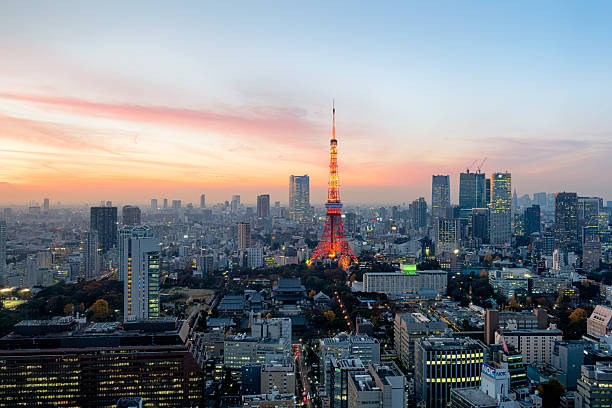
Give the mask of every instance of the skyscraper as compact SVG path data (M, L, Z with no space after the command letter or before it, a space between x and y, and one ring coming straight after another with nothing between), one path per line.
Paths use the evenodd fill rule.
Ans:
M7 230L6 221L0 218L0 287L8 286L8 277L6 261L6 252Z
M156 199L151 199L151 210L154 212L158 210L158 200Z
M291 219L297 222L306 222L310 221L310 212L309 189L309 175L299 176L290 175L290 182L289 205L289 214Z
M122 208L122 221L123 225L137 225L141 224L141 211L139 207L130 205L127 205Z
M240 222L238 225L238 249L245 249L251 247L251 236L250 223Z
M540 214L541 208L540 210L540 205L535 204L530 207L526 208L524 214L524 223L525 235L529 236L530 234L535 233L540 233L541 225Z
M89 280L96 278L101 272L101 256L100 252L99 233L95 230L86 232L85 237L83 251L83 266L84 270L83 273L86 279Z
M480 244L485 244L489 243L489 208L472 208L471 231L471 238Z
M120 261L122 265L120 269L124 272L124 321L159 317L159 290L160 244L159 240L149 237L149 228L145 226L132 227L131 236L126 233L123 237L124 241L122 245L123 248Z
M182 201L180 200L172 200L172 209L175 211L179 211L182 207Z
M555 222L554 226L555 248L567 252L575 250L578 245L577 203L578 201L576 193L560 192L555 195Z
M598 237L599 233L599 214L602 200L598 197L578 197L577 202L577 226L579 245L583 245L586 240L590 239L589 234L591 232Z
M49 211L50 207L50 203L49 198L44 198L43 209L46 214Z
M460 173L459 198L459 203L461 210L465 210L466 216L470 214L472 208L482 208L486 207L485 175L484 173L470 173L468 168L466 173Z
M101 251L104 253L111 248L117 246L117 207L92 207L90 210L90 231L97 231Z
M409 215L413 222L413 228L418 229L427 226L427 205L424 198L420 197L419 199L413 201L409 206Z
M165 198L163 200L163 208L164 210L168 209L168 200L169 199Z
M450 205L450 183L448 175L432 175L432 217L446 217L446 210Z
M511 205L512 194L511 185L511 174L507 172L502 173L493 173L491 176L491 199L489 221L490 219L490 242L492 245L507 246L511 244L512 235L511 224L512 220Z
M259 195L257 198L257 217L261 219L264 219L269 217L270 213L270 196L267 194L263 195Z
M233 214L237 214L240 204L240 195L233 195L232 198L230 205L230 212Z
M201 194L200 201L200 208L203 209L206 207L206 199L205 194Z

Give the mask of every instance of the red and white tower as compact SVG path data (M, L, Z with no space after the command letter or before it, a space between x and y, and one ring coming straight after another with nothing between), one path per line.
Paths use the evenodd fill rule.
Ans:
M337 142L335 134L335 106L333 106L333 117L332 138L330 142L330 169L328 191L328 200L326 205L327 215L323 233L315 252L311 258L309 264L316 260L336 260L340 268L347 269L351 262L357 262L357 259L352 250L345 235L341 215L342 206L339 194L339 182L337 156Z

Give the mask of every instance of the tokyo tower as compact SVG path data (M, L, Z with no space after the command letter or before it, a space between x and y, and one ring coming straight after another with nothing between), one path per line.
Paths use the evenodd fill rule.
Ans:
M328 190L328 199L326 204L327 216L322 236L312 257L308 263L309 265L316 260L336 260L339 267L346 270L352 261L357 263L357 259L350 247L344 232L341 214L342 205L340 201L339 190L339 182L337 156L337 142L335 134L335 104L333 107L333 117L332 138L330 142L330 168Z

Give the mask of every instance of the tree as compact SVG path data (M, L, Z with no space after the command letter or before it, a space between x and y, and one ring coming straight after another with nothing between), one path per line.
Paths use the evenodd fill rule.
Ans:
M330 324L331 323L336 319L336 315L333 311L329 310L328 310L324 312L323 315L327 320Z
M97 321L102 320L108 317L110 313L109 308L108 302L103 299L99 299L89 308L89 312L91 315L92 320Z
M316 295L317 292L314 290L310 290L310 292L308 294L309 297L311 298Z
M576 308L570 315L569 318L572 323L575 323L587 319L587 314L585 310L580 308Z
M71 315L73 312L74 308L72 304L66 304L64 308L64 314L67 315Z
M540 384L537 388L539 392L542 397L543 403L543 408L555 408L559 406L560 398L562 396L565 394L565 390L562 384L555 378L551 378L548 382L544 384Z

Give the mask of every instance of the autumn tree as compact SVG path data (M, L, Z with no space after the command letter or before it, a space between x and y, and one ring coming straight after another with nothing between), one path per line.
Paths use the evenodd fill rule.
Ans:
M576 308L570 315L569 318L572 323L575 323L587 319L587 314L585 310L580 308Z
M91 316L91 319L95 321L99 321L104 319L108 317L110 313L109 306L107 301L103 299L99 299L89 308L89 312Z
M327 319L329 323L331 323L336 319L336 315L333 311L329 310L323 313L323 316Z
M64 314L67 315L72 315L74 310L74 308L72 304L66 304L64 308Z

